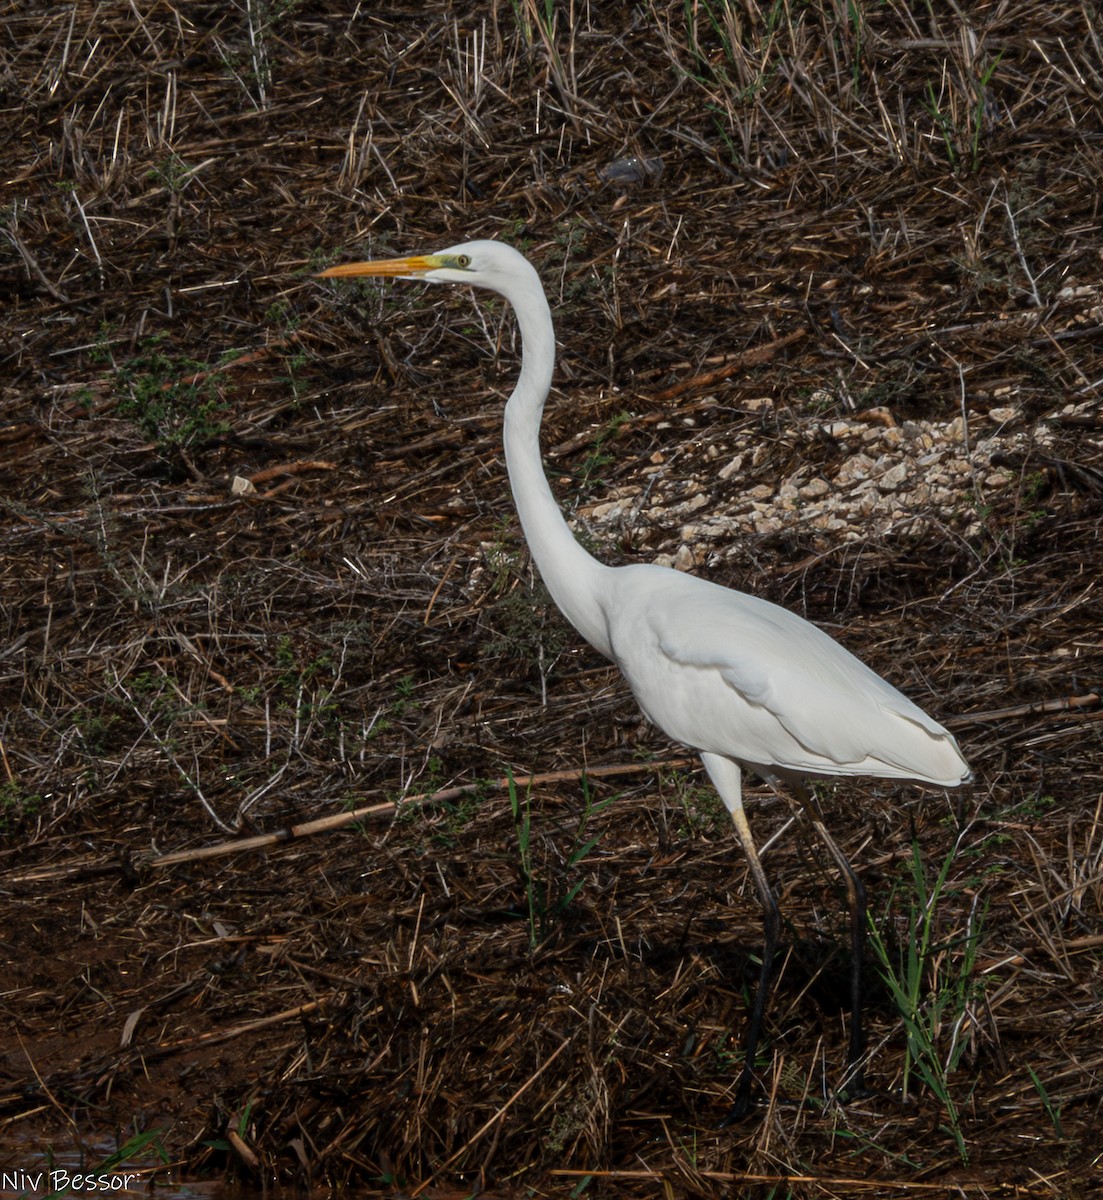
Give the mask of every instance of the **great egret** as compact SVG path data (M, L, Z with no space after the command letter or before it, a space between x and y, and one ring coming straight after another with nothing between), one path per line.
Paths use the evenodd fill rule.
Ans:
M562 613L591 645L618 665L645 715L672 739L695 749L732 819L763 909L764 950L744 1048L744 1063L728 1119L739 1119L750 1107L756 1053L779 934L779 909L757 852L741 798L741 769L750 768L777 790L784 782L794 791L844 877L851 923L851 1013L847 1088L862 1091L864 1046L861 1019L861 970L866 922L864 890L842 851L828 833L804 781L837 776L876 776L950 787L969 782L972 774L952 735L815 625L768 601L651 563L611 567L596 560L575 540L552 494L542 464L538 433L556 358L551 312L537 272L522 254L502 243L477 240L425 255L338 265L320 273L327 277L373 276L465 284L487 288L504 297L513 308L522 338L521 372L504 412L504 447L509 480L524 533L543 580Z

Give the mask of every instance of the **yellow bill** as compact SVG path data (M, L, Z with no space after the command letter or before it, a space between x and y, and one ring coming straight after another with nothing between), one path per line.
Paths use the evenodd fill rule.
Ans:
M319 273L319 277L408 277L417 278L428 272L450 265L442 255L420 255L384 260L376 260L341 264L331 267Z

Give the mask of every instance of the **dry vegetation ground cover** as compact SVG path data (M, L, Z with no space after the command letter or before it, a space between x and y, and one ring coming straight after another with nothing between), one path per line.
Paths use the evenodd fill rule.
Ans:
M1103 747L1099 733L1103 312L1100 225L1102 54L1094 4L883 2L413 3L82 1L0 9L0 455L0 1005L0 1111L7 1161L149 1135L184 1171L414 1195L1083 1197L1103 1194ZM472 236L502 236L530 253L552 296L563 353L544 435L556 495L606 561L673 560L815 619L957 732L978 780L954 796L864 782L823 796L831 827L863 875L894 988L870 966L871 1096L840 1106L846 958L838 881L781 802L752 790L751 814L788 922L754 1118L723 1130L760 938L759 909L729 829L693 760L643 724L618 674L567 631L536 585L508 497L497 424L517 359L509 315L490 297L406 285L338 287L311 278L336 257L432 249ZM898 489L894 446L920 475Z

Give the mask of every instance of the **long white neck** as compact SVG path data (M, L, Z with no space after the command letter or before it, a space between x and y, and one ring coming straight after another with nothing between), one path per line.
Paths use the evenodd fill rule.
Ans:
M575 539L551 491L544 470L539 442L539 430L544 404L551 385L555 356L554 332L548 304L540 288L538 296L526 297L527 302L515 311L522 338L522 361L520 377L505 409L503 434L507 468L514 500L528 545L544 582L560 610L589 643L605 655L612 657L602 600L606 576L612 570L589 555Z

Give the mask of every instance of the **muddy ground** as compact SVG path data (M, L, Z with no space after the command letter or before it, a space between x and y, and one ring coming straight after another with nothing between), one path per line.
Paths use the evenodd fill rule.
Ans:
M1103 1196L1103 766L1099 573L1103 477L1102 52L1093 5L868 3L600 4L77 3L8 5L0 15L0 508L0 1133L6 1163L122 1147L130 1161L209 1179L354 1186L361 1195L820 1196ZM838 1102L846 1042L846 929L836 873L785 804L755 784L748 807L787 921L753 1117L724 1129L761 942L760 911L728 823L693 757L644 723L618 674L563 624L536 581L508 495L498 427L518 352L508 312L492 296L405 284L335 285L312 275L342 258L430 250L473 237L501 237L529 253L552 297L562 353L543 434L552 486L589 549L608 562L663 561L776 601L820 624L956 732L977 778L953 794L861 780L823 793L829 826L861 872L885 955L868 950L869 1097Z

